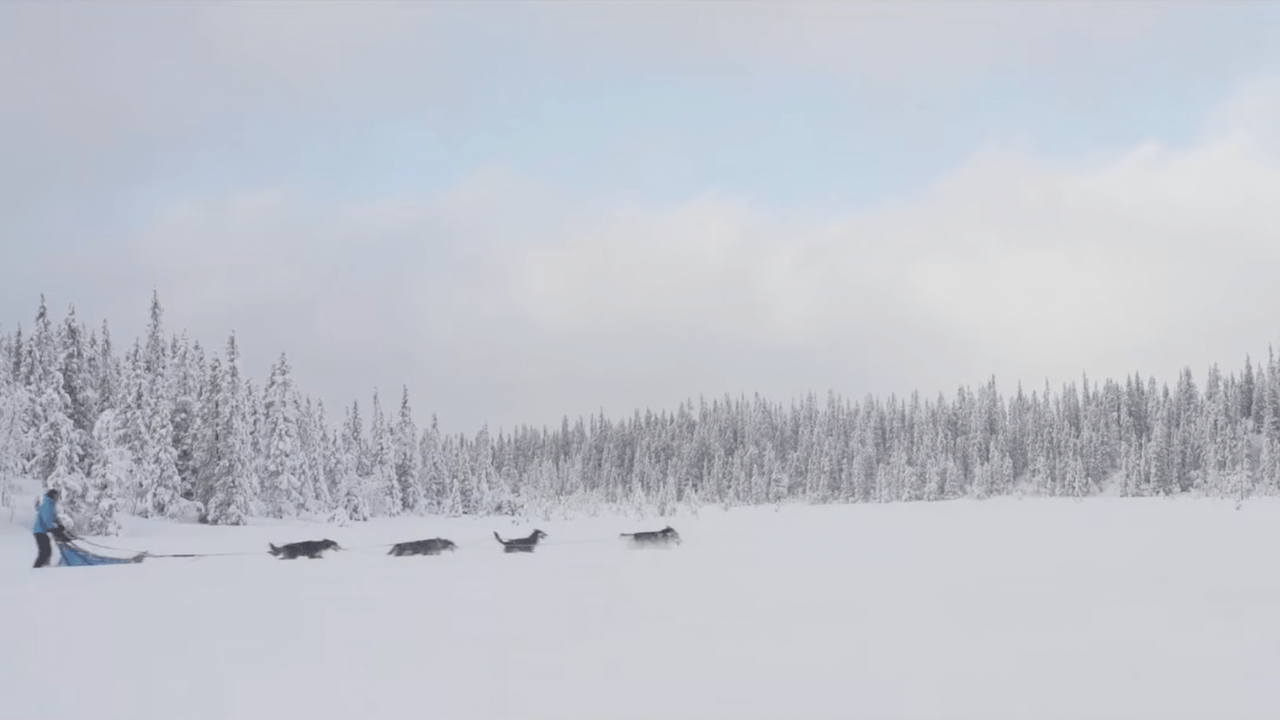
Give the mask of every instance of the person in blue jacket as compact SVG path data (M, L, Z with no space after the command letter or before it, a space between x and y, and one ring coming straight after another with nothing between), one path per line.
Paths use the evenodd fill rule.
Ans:
M33 530L38 549L38 555L33 568L39 568L47 566L51 557L51 547L48 534L52 533L59 541L65 542L69 539L62 525L57 521L56 510L56 504L60 497L60 492L56 489L51 489L46 492L43 502L38 507Z

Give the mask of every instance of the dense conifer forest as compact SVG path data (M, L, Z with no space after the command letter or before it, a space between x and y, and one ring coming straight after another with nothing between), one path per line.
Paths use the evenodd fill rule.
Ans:
M212 349L181 335L166 335L160 301L153 296L146 337L118 348L106 322L90 328L70 309L60 321L52 318L42 298L31 325L0 333L0 491L5 505L15 506L10 478L28 476L63 491L64 510L80 533L114 534L118 512L235 525L255 516L301 516L340 522L403 514L547 516L617 510L662 514L707 505L921 501L1013 495L1059 496L1212 494L1239 498L1280 488L1280 366L1273 354L1257 369L1248 358L1238 373L1210 367L1202 385L1185 369L1172 387L1138 375L1002 393L994 380L947 397L803 397L783 404L756 396L691 400L670 411L637 411L629 418L566 418L557 429L521 427L498 433L449 434L416 425L407 389L397 399L374 396L333 413L294 385L289 360L282 353L263 382L243 375L236 335Z

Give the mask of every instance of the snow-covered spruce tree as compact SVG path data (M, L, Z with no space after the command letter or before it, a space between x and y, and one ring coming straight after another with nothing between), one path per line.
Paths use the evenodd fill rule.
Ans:
M1167 386L1163 387L1163 393L1157 391L1154 380L1152 380L1150 398L1155 407L1152 416L1156 418L1153 426L1152 441L1148 447L1151 466L1152 495L1169 495L1175 492L1177 487L1174 471L1174 437L1171 414L1172 407Z
M0 358L0 363L6 364L6 369L9 373L10 382L20 385L22 384L20 372L22 365L22 357L25 344L21 324L15 328L12 339L8 344L8 354Z
M20 331L14 338L0 334L0 507L11 506L13 489L11 479L19 475L23 466L24 447L26 436L22 429L27 399L26 389L17 381L17 371L13 359L20 351L13 346L20 342Z
M206 510L206 519L210 524L231 525L245 525L251 514L259 483L254 471L254 461L243 386L240 378L239 355L234 332L227 343L225 396L227 400L222 430L218 435L223 449L217 454L218 466L215 470L211 497Z
M42 441L61 436L64 440L60 443L55 440L53 445L57 448L52 471L44 480L45 487L59 490L65 498L71 499L63 511L69 529L79 529L84 506L86 486L86 478L77 463L75 441L64 439L72 437L75 432L69 420L64 417L61 422L51 422L45 425Z
M0 322L0 389L6 388L9 384L13 382L13 369L10 359L13 353L12 346L12 337L5 329L4 323Z
M55 488L62 492L64 511L73 524L83 507L85 483L85 468L89 453L89 438L76 428L71 416L73 411L63 374L64 353L51 328L42 299L35 328L29 341L32 346L27 355L26 371L31 381L32 403L28 416L29 428L34 431L34 454L27 466L28 472L49 488Z
M401 509L413 513L421 513L425 508L425 496L421 474L421 456L417 429L413 419L406 385L402 392L402 400L398 417L394 428L393 449L393 469L395 480L400 492Z
M391 428L381 407L378 393L375 391L373 399L371 436L370 441L370 456L371 470L370 483L373 494L371 505L375 514L382 515L399 515L403 507L402 493L395 476L393 450L393 441Z
M327 499L326 504L327 512L333 513L341 509L343 504L342 483L342 475L340 466L341 432L334 433L326 423L321 423L321 428L319 454L322 470L323 496ZM324 412L322 403L319 409L322 417Z
M360 473L362 463L361 458L365 455L361 421L358 404L354 404L347 414L343 432L335 440L333 472L338 482L338 490L335 499L343 515L351 520L358 521L366 520L371 516L365 490L366 480Z
M444 462L449 483L449 490L446 503L447 510L443 513L449 516L457 516L471 513L474 506L473 489L468 477L467 446L465 436L459 435L450 435L445 437L442 446Z
M176 452L175 464L180 480L179 493L185 500L196 500L198 478L198 450L201 434L201 387L204 381L204 353L199 343L190 344L185 331L180 338L175 337L171 349L172 360L169 373L169 383L173 398L172 425L173 444Z
M107 321L103 320L97 351L98 359L94 365L95 375L93 379L100 410L111 408L119 408L121 401L119 394L121 379L121 364L115 353L114 346Z
M1270 495L1280 494L1280 444L1264 433L1258 436L1257 440L1261 446L1259 454L1258 484L1261 492Z
M142 492L136 512L143 517L178 517L182 507L180 491L181 482L176 465L177 453L173 446L171 406L164 400L167 384L163 378L155 378L150 392L145 394L149 419L147 430L149 440L146 446L146 456L139 469L139 481Z
M147 345L142 356L142 373L138 410L144 419L146 440L137 470L140 493L136 511L141 517L178 517L183 509L180 496L181 482L177 467L177 454L173 438L173 404L168 369L169 358L161 327L162 311L157 296L153 293Z
M344 437L348 440L353 464L353 470L359 478L368 478L370 471L369 444L364 436L364 420L359 408L358 401L353 401L352 405L347 414L343 430Z
M1228 431L1227 444L1227 474L1231 496L1237 501L1237 507L1256 492L1255 476L1249 462L1249 438L1245 424L1236 421Z
M450 490L436 417L433 413L430 427L423 431L419 447L420 457L420 482L424 495L424 510L428 513L449 515L448 509Z
M299 441L301 458L302 490L304 507L307 512L315 514L329 513L334 509L326 469L326 455L328 451L328 439L323 402L314 404L309 396L298 406L299 418ZM294 398L295 404L301 402L296 392Z
M85 338L84 329L76 319L75 309L72 305L58 333L60 371L63 391L67 398L67 413L75 429L75 440L77 447L73 449L78 467L86 475L90 469L93 454L92 445L92 435L98 412L97 390L91 372L90 355Z
M300 454L299 425L290 368L286 356L282 353L278 361L273 367L264 395L263 426L263 501L269 515L277 518L295 515L304 505L302 482L302 458Z
M17 381L29 388L34 388L40 385L47 374L55 369L56 359L55 339L49 318L44 296L42 294L32 331L18 348L19 357L16 375Z
M1089 494L1089 482L1085 472L1084 465L1082 461L1079 447L1072 447L1066 469L1066 490L1072 497L1081 498Z
M520 502L530 516L546 519L550 519L553 515L556 508L552 500L551 486L554 480L555 470L551 463L550 458L543 455L530 466L525 469L527 476L521 490Z
M263 463L265 439L262 395L251 377L245 377L239 382L240 390L239 401L243 409L250 461L250 471L255 480L255 486L251 502L251 511L255 514L265 513L261 482L264 473Z
M25 403L25 391L21 386L5 377L8 373L0 372L0 401L0 507L12 507L13 500L12 496L13 490L11 480L20 474L23 453L22 408Z
M119 526L115 516L120 507L119 493L121 488L127 488L134 473L134 465L125 434L125 426L116 410L109 409L101 413L95 426L94 435L98 452L98 458L87 481L84 516L86 533L97 535L117 535Z
M447 499L448 510L444 514L451 516L467 514L468 508L473 507L472 488L468 478L467 445L465 436L458 434L443 436L442 451L449 488Z
M25 412L24 429L31 441L32 457L26 458L27 472L42 481L52 474L65 433L58 430L64 423L69 426L69 401L65 395L58 367L56 342L42 295L33 331L29 337L23 350L20 376L24 385L28 388L30 400Z
M1271 433L1271 428L1277 424L1276 419L1271 417L1268 401L1271 391L1269 378L1265 367L1260 366L1254 377L1253 390L1253 398L1250 406L1252 426L1253 431L1263 438L1269 437Z
M223 466L223 458L229 446L224 436L229 423L230 400L222 360L215 354L210 360L207 374L203 384L202 402L199 407L199 417L196 427L198 433L193 450L193 459L195 480L194 489L194 499L205 507L207 516L210 501L219 482L218 474Z
M354 462L344 450L345 441L343 432L331 435L326 432L324 439L325 447L324 456L325 474L332 501L328 518L330 522L340 525L346 525L353 520L363 520L367 518L361 497L355 488Z

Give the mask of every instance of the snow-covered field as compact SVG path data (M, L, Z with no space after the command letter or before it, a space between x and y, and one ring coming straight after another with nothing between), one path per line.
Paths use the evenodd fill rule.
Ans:
M125 534L100 542L159 553L252 551L246 556L148 560L140 565L32 570L31 512L0 510L0 717L22 720L429 718L1163 718L1280 718L1280 502L1255 500L1242 507L1216 500L1105 500L1026 500L713 510L671 520L686 542L672 551L627 551L618 532L660 528L666 521L615 517L516 525L505 519L398 519L340 528L296 522L222 528L127 520ZM325 537L353 549L316 561L281 562L265 554L266 544ZM459 542L456 555L392 558L374 545L439 535ZM523 535L536 525L551 535L534 555L504 555L490 534Z

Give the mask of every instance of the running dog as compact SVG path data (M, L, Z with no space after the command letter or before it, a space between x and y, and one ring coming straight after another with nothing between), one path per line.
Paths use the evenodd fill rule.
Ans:
M340 546L334 541L326 539L318 541L305 541L287 544L279 547L269 543L270 553L283 559L295 559L301 556L305 556L311 559L319 559L322 553L330 549L341 550Z
M400 556L423 555L439 555L446 550L452 552L456 550L456 544L449 540L441 538L429 539L395 544L387 555Z
M495 538L504 546L504 552L508 553L521 552L533 552L535 547L540 540L548 536L540 530L535 529L532 534L525 538L521 538L509 540L503 540L495 530L494 534Z
M630 538L632 545L642 547L665 547L674 543L678 545L682 542L678 532L668 525L663 530L634 533L624 533L619 536L625 538Z

